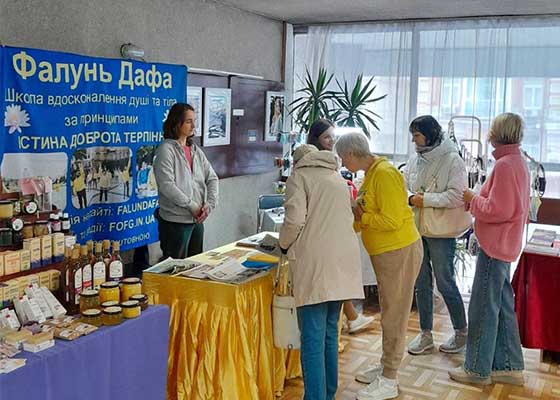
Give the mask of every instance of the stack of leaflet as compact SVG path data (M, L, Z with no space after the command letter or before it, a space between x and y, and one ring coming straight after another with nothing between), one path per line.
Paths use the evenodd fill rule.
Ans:
M533 234L531 238L526 245L524 251L528 253L547 255L554 256L559 256L560 252L560 237L553 231L542 229L536 229Z

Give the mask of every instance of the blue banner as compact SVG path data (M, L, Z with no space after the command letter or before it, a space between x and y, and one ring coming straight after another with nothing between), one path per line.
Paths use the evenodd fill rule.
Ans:
M0 47L0 108L4 116L4 125L0 141L0 155L2 159L0 171L4 191L34 194L42 210L59 209L71 215L72 230L82 244L89 239L98 240L107 239L119 241L123 251L159 240L153 212L157 206L157 189L152 166L155 148L163 138L162 125L168 109L177 102L184 102L186 95L187 66L89 57L65 53L24 48Z

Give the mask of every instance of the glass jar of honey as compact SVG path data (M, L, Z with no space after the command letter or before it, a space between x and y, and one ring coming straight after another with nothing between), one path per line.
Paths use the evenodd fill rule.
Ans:
M100 303L103 303L107 301L113 301L120 302L120 294L119 283L113 281L111 282L105 282L100 285L99 294L100 299Z
M100 309L100 303L99 292L96 290L89 290L85 290L81 293L80 300L80 311L82 312L89 309Z
M10 200L3 200L1 201L0 202L0 219L9 219L13 217L14 216L13 207L13 202Z
M34 226L33 222L24 222L24 225L22 230L23 238L23 239L27 239L35 237L34 236Z
M100 305L101 309L103 310L110 307L119 306L119 302L115 301L105 301L107 302L102 302Z
M49 230L48 221L44 220L38 220L35 222L34 229L34 236L37 237L43 236L49 234Z
M102 314L101 310L97 309L87 309L81 312L81 321L85 323L99 327L103 324L102 315Z
M146 310L148 307L148 298L146 294L135 294L137 295L133 295L128 299L138 301L140 305L142 311Z
M135 277L126 278L121 281L122 286L121 289L121 301L129 301L130 297L137 294L141 294L142 287L142 283L140 279Z
M122 321L122 308L118 306L113 306L115 307L108 307L103 310L103 324L108 326L112 326L120 324Z
M121 303L122 312L124 318L129 319L136 318L140 316L141 312L141 308L139 302L135 300L131 300Z

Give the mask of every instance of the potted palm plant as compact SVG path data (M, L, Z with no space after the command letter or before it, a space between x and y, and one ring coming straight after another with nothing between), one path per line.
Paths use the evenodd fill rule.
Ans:
M341 82L335 79L338 90L328 90L329 85L334 78L334 74L328 74L325 68L321 68L315 81L311 77L311 75L307 69L303 87L296 92L301 95L289 105L290 111L296 123L302 131L307 132L312 123L320 118L325 118L330 120L338 126L353 127L359 127L370 138L368 124L379 130L376 118L382 117L373 111L368 106L385 98L387 94L378 96L374 93L377 87L373 84L374 76L364 83L363 73L357 77L351 91L347 81Z

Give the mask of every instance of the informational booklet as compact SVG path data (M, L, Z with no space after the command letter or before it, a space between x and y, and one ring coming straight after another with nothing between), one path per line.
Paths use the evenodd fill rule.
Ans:
M556 232L554 231L542 229L536 229L533 233L530 240L529 240L528 244L537 246L552 247L553 243L556 238Z
M181 273L179 275L191 278L200 279L207 279L227 283L237 284L244 283L257 277L265 274L268 272L262 270L246 268L235 258L228 257L223 261L216 265L212 265L202 264Z
M174 259L170 257L145 270L147 272L162 274L177 274L191 269L196 267L200 265L200 263L191 260L185 259Z

